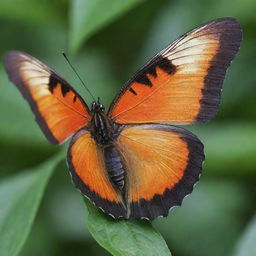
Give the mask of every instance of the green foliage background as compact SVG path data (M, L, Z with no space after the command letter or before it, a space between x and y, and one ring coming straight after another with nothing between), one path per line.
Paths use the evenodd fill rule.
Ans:
M206 159L202 176L192 195L185 199L183 205L171 211L167 219L158 219L151 224L144 221L132 222L116 222L104 215L86 201L86 208L83 199L71 184L65 161L65 155L67 144L61 147L52 146L48 143L39 129L28 106L14 86L8 81L1 65L0 70L0 219L0 256L31 255L73 256L92 255L134 255L170 255L160 231L173 255L186 256L256 256L256 200L256 80L255 76L256 38L256 4L254 0L228 0L224 1L206 0L193 1L185 0L131 0L127 1L113 0L83 0L39 1L35 0L19 1L0 0L0 52L2 57L5 51L14 49L24 51L40 59L65 77L90 104L90 99L61 55L62 50L66 51L93 94L101 98L106 107L125 81L152 56L184 32L212 19L231 16L239 20L243 28L244 38L240 52L230 68L225 81L220 110L216 118L208 124L189 127L205 144ZM101 248L94 239L108 251Z

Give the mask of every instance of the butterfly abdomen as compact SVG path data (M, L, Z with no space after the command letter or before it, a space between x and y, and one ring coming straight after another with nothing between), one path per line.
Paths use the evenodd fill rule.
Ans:
M107 171L110 179L114 185L116 185L119 190L123 190L124 184L124 166L123 166L121 157L119 152L114 145L110 145L104 148L104 157L106 168Z

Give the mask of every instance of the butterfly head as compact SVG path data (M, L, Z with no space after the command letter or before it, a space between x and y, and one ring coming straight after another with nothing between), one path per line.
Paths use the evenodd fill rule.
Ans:
M105 108L104 105L99 102L99 99L98 102L94 101L91 106L91 110L92 112L97 111L103 112L104 113L105 112Z

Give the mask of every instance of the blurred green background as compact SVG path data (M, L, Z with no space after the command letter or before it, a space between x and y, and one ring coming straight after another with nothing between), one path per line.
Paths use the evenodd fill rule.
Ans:
M91 1L73 0L51 1L47 0L39 1L17 1L0 0L0 31L1 35L0 48L1 56L8 50L22 50L38 58L61 74L76 88L89 104L91 100L60 53L65 51L93 94L101 97L101 101L107 106L125 81L145 62L170 42L189 30L205 22L222 17L235 17L242 24L244 39L240 51L228 72L224 85L220 110L215 119L208 124L186 127L194 132L205 144L206 159L202 176L192 195L186 198L182 206L173 209L167 218L154 221L154 225L161 233L166 240L173 255L180 256L229 256L256 255L256 220L254 216L256 212L256 88L255 63L256 53L256 0L229 0L225 1L207 0L190 1L186 0L109 1L99 0ZM59 256L110 255L92 239L85 225L85 208L82 198L72 185L64 160L57 167L48 185L29 237L20 255L46 255ZM28 106L17 90L9 81L1 65L0 70L0 179L4 180L10 176L14 176L23 170L37 166L67 146L51 146L38 127ZM112 2L116 3L117 9L111 7ZM4 204L0 202L0 214Z

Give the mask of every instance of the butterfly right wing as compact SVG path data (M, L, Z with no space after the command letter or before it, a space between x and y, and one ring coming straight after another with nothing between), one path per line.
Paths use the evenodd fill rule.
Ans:
M86 104L76 91L62 78L55 72L35 58L27 54L17 51L10 51L5 54L4 61L5 68L10 80L15 84L29 104L35 116L37 122L47 138L52 144L61 144L75 132L87 124L90 116L90 112Z
M242 38L242 33L240 25L234 18L221 18L198 27L190 31L172 43L153 58L126 83L111 104L108 115L111 119L120 124L139 123L166 123L179 125L184 124L200 123L208 121L216 114L219 105L222 86L226 71L239 49Z
M168 125L162 124L142 124L138 125L125 125L117 140L117 145L123 158L126 168L126 188L127 208L129 208L129 218L146 218L152 220L159 216L167 216L171 207L181 204L185 196L191 193L195 184L198 180L201 172L204 155L203 145L197 137L190 132L183 129Z

